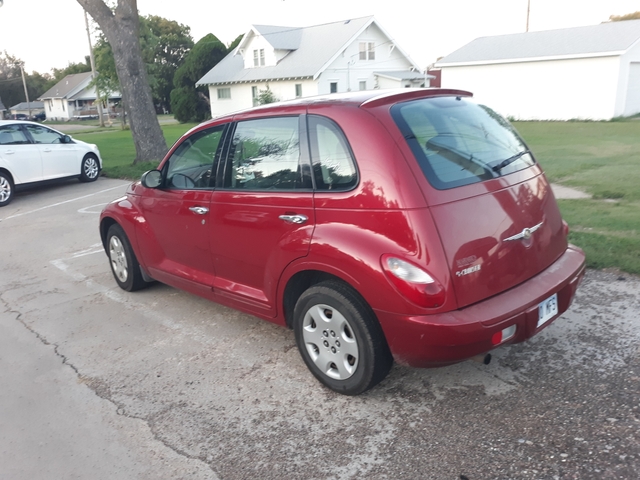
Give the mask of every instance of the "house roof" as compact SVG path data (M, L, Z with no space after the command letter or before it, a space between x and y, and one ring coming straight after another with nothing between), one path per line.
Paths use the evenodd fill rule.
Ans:
M39 101L28 102L22 102L11 107L10 106L10 110L27 110L31 109L33 110L44 109L44 103Z
M39 97L39 99L62 98L69 98L88 86L92 78L92 72L86 72L84 73L72 74L68 75L46 92Z
M448 66L531 61L544 59L585 58L603 56L620 55L640 41L640 20L628 20L630 21L611 22L589 26L478 38L443 58L437 62L436 67Z
M373 16L354 19L301 28L269 26L255 26L248 32L235 50L231 52L198 81L195 85L220 84L298 78L315 78L363 31L374 22L387 37L391 38L377 23ZM241 51L252 35L262 35L276 49L290 51L277 65L245 69ZM420 69L405 53L396 46L416 69Z

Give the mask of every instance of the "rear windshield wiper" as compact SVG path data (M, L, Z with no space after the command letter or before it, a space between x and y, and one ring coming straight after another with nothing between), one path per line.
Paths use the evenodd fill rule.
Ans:
M524 155L531 152L528 150L524 150L502 161L498 164L492 167L492 171L498 172L505 167L514 162L518 159L522 157Z

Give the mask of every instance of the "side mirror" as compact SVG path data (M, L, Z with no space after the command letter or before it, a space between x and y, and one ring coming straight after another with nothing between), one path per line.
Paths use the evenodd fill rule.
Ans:
M157 188L161 185L162 181L162 175L161 171L157 170L151 170L144 173L141 177L141 183L144 187L153 189Z
M72 143L72 138L68 135L64 135L62 138L62 143L65 144Z

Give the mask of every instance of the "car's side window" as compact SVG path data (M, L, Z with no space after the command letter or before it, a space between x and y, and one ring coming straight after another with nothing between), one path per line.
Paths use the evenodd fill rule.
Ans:
M59 144L63 143L63 135L56 132L45 127L40 126L36 125L25 125L26 130L30 133L34 140L38 144Z
M215 171L220 155L222 138L224 133L225 125L221 125L193 134L182 142L170 158L165 167L165 187L172 189L206 189L215 186Z
M12 145L29 144L31 143L20 128L19 125L7 125L0 127L0 145Z
M237 124L233 137L229 153L229 157L223 187L230 189L261 190L269 189L274 190L288 190L304 188L303 176L301 172L300 161L299 116L288 116L242 121Z
M315 181L317 190L349 190L357 184L357 172L351 150L341 129L332 121L325 117L310 115L308 121L311 152Z

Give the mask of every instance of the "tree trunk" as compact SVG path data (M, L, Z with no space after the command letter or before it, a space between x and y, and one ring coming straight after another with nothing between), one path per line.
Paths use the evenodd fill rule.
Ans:
M167 151L167 146L157 118L139 42L139 20L136 0L119 0L114 12L101 0L76 0L88 12L100 27L112 48L122 96L127 109L136 152L134 163L161 160Z

